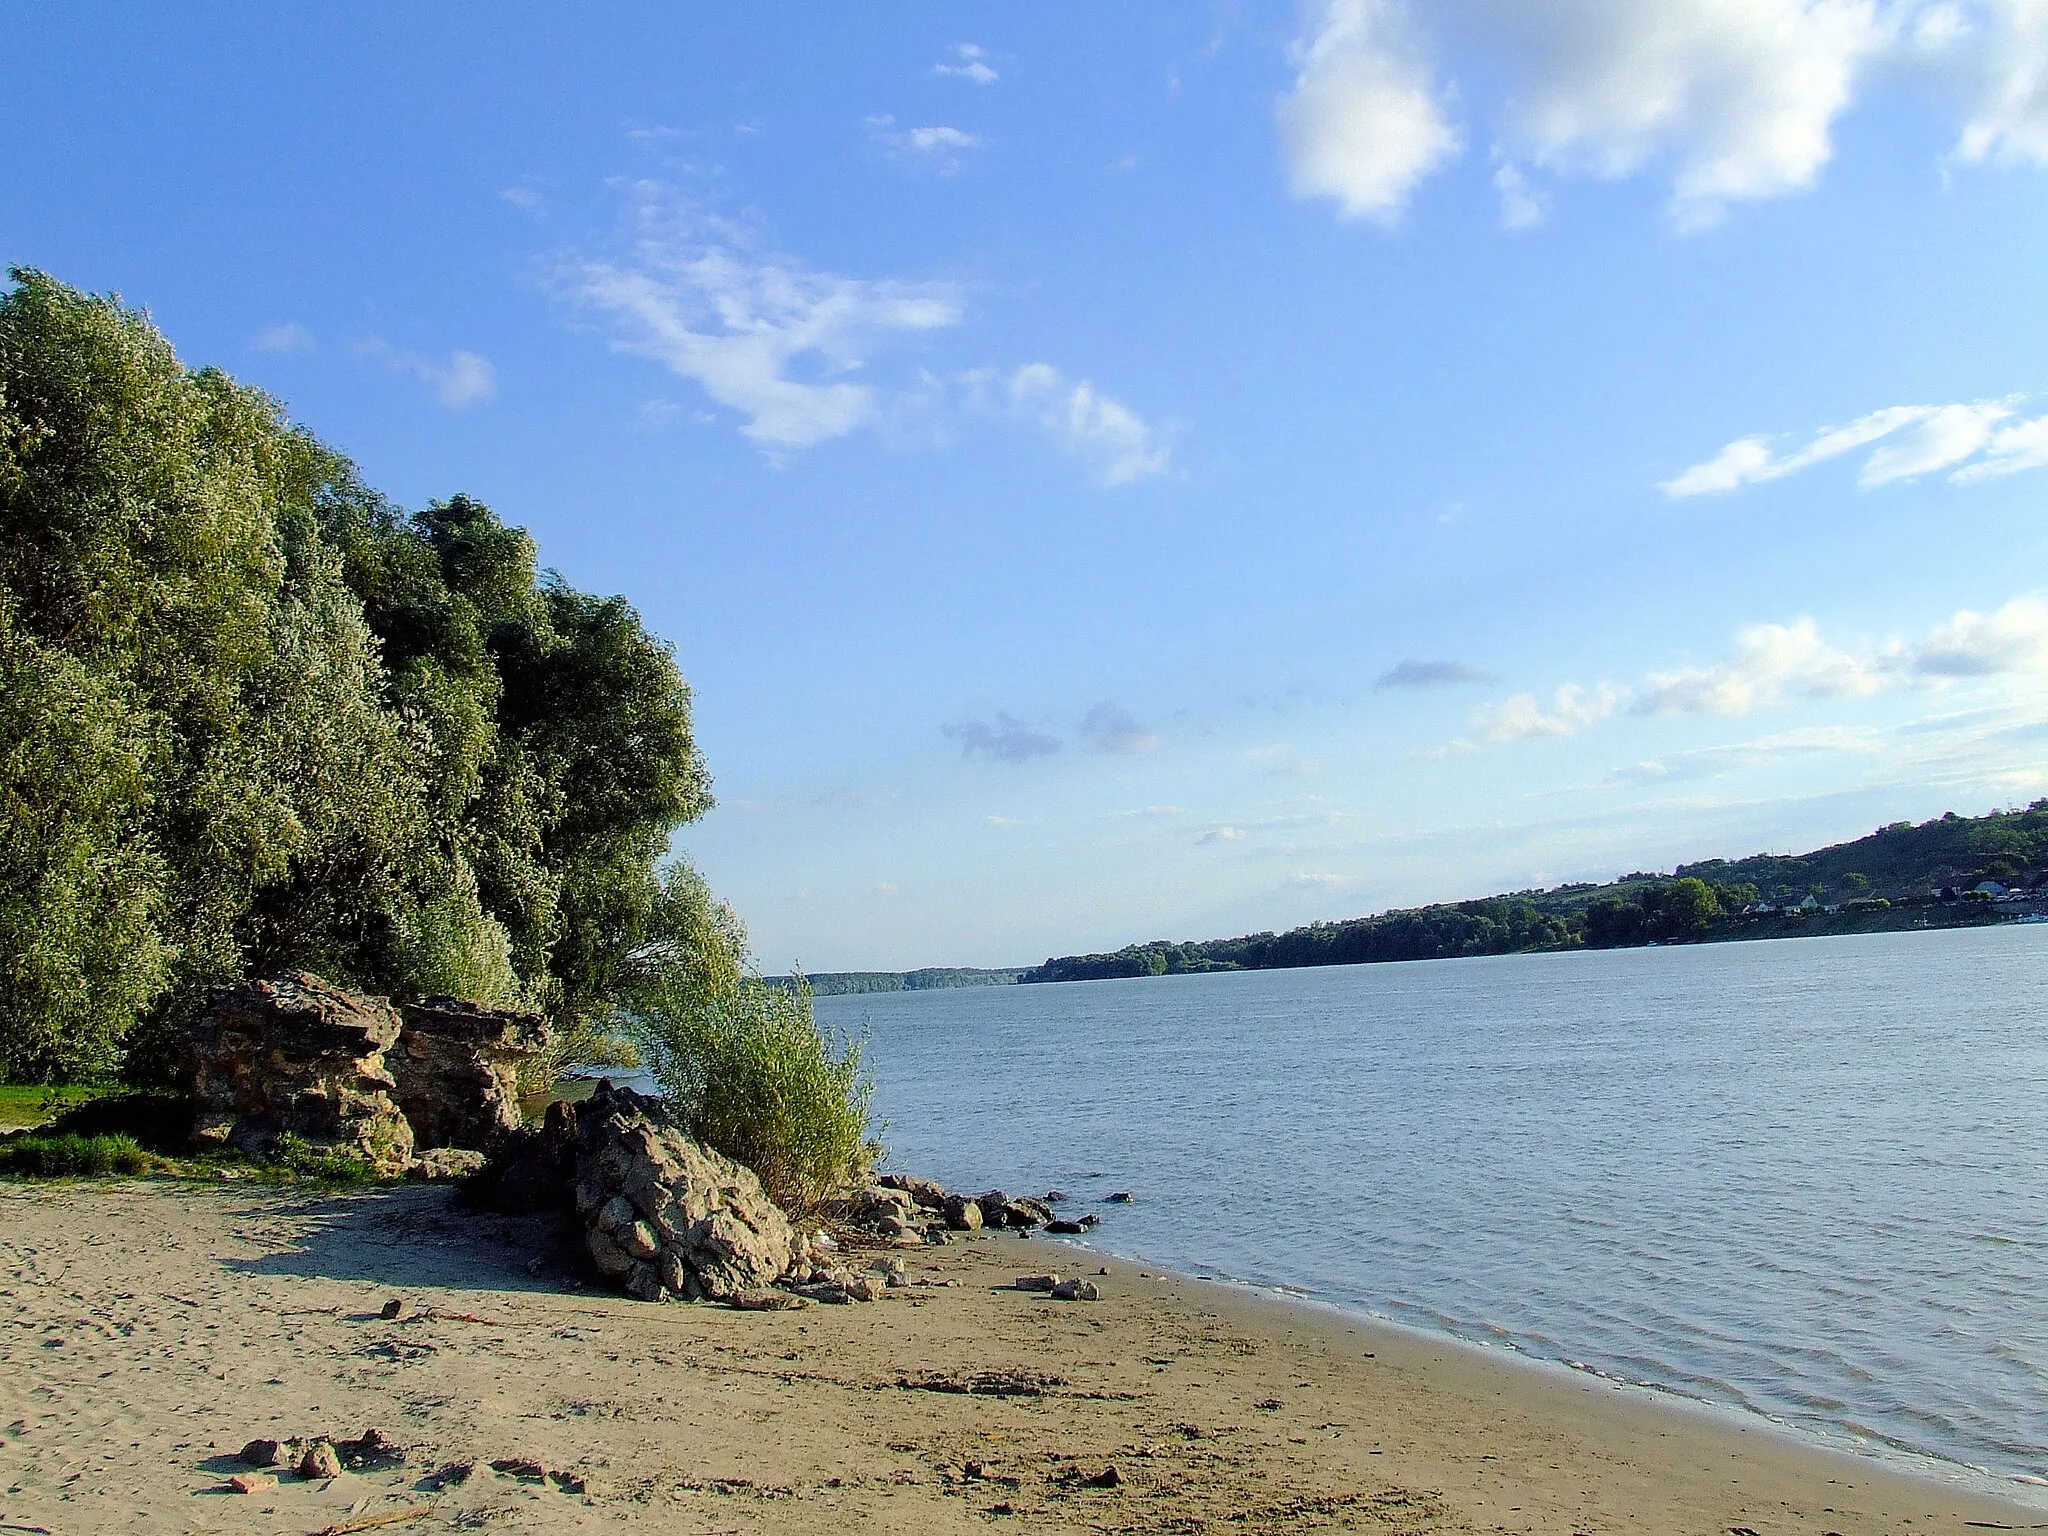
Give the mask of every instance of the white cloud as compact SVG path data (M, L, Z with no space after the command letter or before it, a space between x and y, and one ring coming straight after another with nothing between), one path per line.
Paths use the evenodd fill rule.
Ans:
M1954 4L1931 7L1931 14L1943 16L1940 42L1956 42L1974 79L1974 103L1959 138L1957 153L1964 161L1979 162L1990 159L2048 164L2048 9L2037 0L1982 0L1980 25L1972 28Z
M1824 643L1812 618L1802 618L1789 625L1759 624L1737 629L1735 653L1713 666L1649 673L1633 708L1643 714L1708 714L1740 716L1781 703L1788 693L1811 698L1863 696L1884 686L1882 676L1870 659L1860 659Z
M1195 840L1196 846L1212 846L1217 844L1244 840L1248 834L1242 829L1232 826L1219 826L1203 832Z
M1674 499L1733 491L1744 486L1771 481L1874 444L1859 473L1858 484L1865 490L1946 470L1960 484L2048 465L2048 416L2013 422L2019 397L1960 404L1897 406L1872 412L1841 427L1825 428L1800 450L1779 456L1760 435L1736 439L1711 458L1658 485L1661 492Z
M294 321L271 326L257 333L251 340L252 347L259 352L290 354L312 351L315 345L313 334L304 326Z
M913 333L953 326L962 316L961 300L949 285L849 278L812 270L792 258L758 253L738 232L679 207L659 186L634 187L640 234L628 259L575 262L562 277L567 293L612 321L614 350L655 359L746 418L742 433L768 449L797 449L852 432L870 418L876 408L873 388L845 377L861 368L865 343L892 333Z
M1546 213L1546 206L1539 194L1531 187L1520 169L1511 163L1499 165L1492 181L1500 199L1502 227L1506 229L1519 230L1530 228L1541 222Z
M1294 54L1299 76L1280 109L1284 159L1296 195L1333 198L1344 216L1394 220L1423 180L1456 157L1466 134L1451 112L1469 101L1449 64L1475 64L1470 77L1499 91L1468 103L1488 119L1487 136L1507 163L1494 173L1508 228L1524 227L1541 213L1520 167L1614 180L1656 170L1670 177L1670 217L1683 230L1713 224L1731 204L1801 192L1813 187L1833 156L1835 127L1869 81L1934 85L1959 112L1957 160L2048 163L2048 8L2039 0L1428 0L1316 0Z
M510 206L537 218L546 216L549 211L549 201L543 194L529 187L516 186L503 189L498 193L499 198Z
M1035 420L1070 453L1090 464L1100 485L1112 489L1169 471L1172 451L1163 434L1116 398L1097 390L1089 381L1071 382L1052 365L1040 362L1018 367L1006 383L1011 409Z
M889 151L892 158L905 165L926 168L942 176L955 175L964 167L964 153L980 148L984 140L973 134L950 126L938 125L898 129L892 116L882 115L865 118L870 137Z
M481 354L466 350L455 350L443 364L416 353L394 348L379 337L369 337L353 348L358 356L379 361L392 371L407 374L429 386L443 405L457 410L490 399L496 391L495 369Z
M1876 756L1884 750L1882 733L1865 728L1834 726L1797 729L1759 738L1669 754L1618 769L1606 777L1610 783L1665 784L1716 776L1740 769L1766 767L1791 759L1841 755Z
M1403 212L1416 185L1462 150L1462 138L1445 114L1429 65L1408 35L1405 10L1396 0L1326 0L1312 36L1296 47L1297 79L1278 110L1290 183L1296 197L1332 197L1345 217L1391 222Z
M941 76L963 78L984 86L994 83L1000 78L999 73L988 63L986 50L972 42L955 45L953 62L942 61L934 65L934 73Z
M1673 161L1671 211L1681 228L1712 223L1730 201L1776 196L1810 187L1832 154L1832 126L1852 99L1858 70L1890 40L1890 26L1874 0L1547 0L1541 6L1486 0L1475 8L1501 28L1520 82L1503 113L1505 136L1548 170L1613 178L1634 175L1654 161Z
M1556 689L1547 707L1534 693L1519 693L1499 702L1481 706L1471 714L1471 736L1483 744L1502 744L1527 739L1570 736L1615 713L1628 699L1627 691L1605 681L1590 689L1568 683Z
M1556 689L1548 705L1526 692L1475 709L1466 735L1424 756L1442 757L1532 738L1570 736L1625 709L1637 715L1742 717L1796 700L1855 698L1903 688L1940 689L1963 679L2048 678L2048 598L2037 593L2020 595L1989 615L1963 609L1920 639L1843 647L1827 642L1810 616L1785 624L1756 624L1737 629L1732 653L1709 665L1651 672L1635 687L1603 682L1590 690L1570 683Z

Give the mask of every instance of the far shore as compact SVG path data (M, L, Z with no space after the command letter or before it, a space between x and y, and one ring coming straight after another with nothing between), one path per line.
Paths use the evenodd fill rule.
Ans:
M882 1302L771 1313L637 1303L580 1285L548 1222L469 1214L442 1187L406 1186L346 1195L168 1182L0 1185L0 1528L74 1532L497 1530L1208 1532L1446 1532L1925 1533L2038 1527L2048 1515L2012 1498L1810 1445L1770 1428L1327 1309L1133 1265L1044 1239L985 1237L898 1254L911 1282ZM230 1491L249 1439L359 1435L372 1426L407 1449L403 1461L314 1482L288 1477ZM1059 1302L1010 1285L1020 1273L1106 1269L1098 1302Z

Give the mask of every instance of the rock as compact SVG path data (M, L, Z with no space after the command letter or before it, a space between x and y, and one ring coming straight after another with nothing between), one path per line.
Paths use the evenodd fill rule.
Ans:
M369 1428L357 1439L333 1442L343 1467L352 1471L383 1468L404 1461L406 1448L391 1440L376 1428Z
M429 1182L452 1182L472 1176L486 1165L488 1158L484 1152L468 1148L438 1147L417 1155L407 1169L409 1176Z
M402 1299L392 1298L386 1302L380 1310L379 1316L384 1320L396 1320L404 1314L405 1304Z
M1087 1486L1106 1489L1119 1487L1123 1480L1117 1467L1113 1464L1109 1464L1099 1473L1084 1480Z
M1014 1288L1021 1291L1051 1292L1062 1283L1059 1274L1043 1274L1018 1276L1014 1281Z
M1046 1223L1046 1232L1055 1235L1079 1235L1089 1229L1080 1222L1061 1219Z
M1043 1202L1048 1205L1056 1205L1064 1202L1071 1197L1064 1191L1055 1189L1048 1191L1042 1198Z
M546 1022L539 1015L495 1010L454 998L436 997L403 1008L397 1049L388 1056L397 1087L395 1096L420 1148L459 1148L490 1152L523 1122L518 1100L517 1075L521 1064L546 1049L550 1038Z
M979 1231L985 1221L979 1201L957 1195L949 1195L943 1207L944 1218L948 1227L957 1231Z
M1104 1203L1116 1203L1120 1204L1133 1202L1135 1196L1129 1191L1118 1191L1104 1197Z
M252 1467L270 1467L278 1464L281 1451L280 1443L276 1439L260 1438L251 1440L241 1450L239 1458Z
M228 1479L228 1486L235 1493L249 1495L275 1488L278 1480L268 1473L253 1472L235 1474Z
M1071 1300L1095 1301L1100 1299L1100 1291L1090 1280L1076 1279L1063 1279L1050 1288L1054 1299Z
M298 1475L306 1480L330 1479L340 1476L343 1470L339 1453L331 1442L324 1439L317 1441L306 1450L297 1467Z
M946 1228L934 1225L924 1232L923 1240L925 1244L943 1246L953 1241L953 1236Z
M882 1299L886 1289L886 1283L879 1276L868 1274L842 1278L838 1285L849 1301L874 1302Z
M908 1193L918 1207L933 1211L943 1211L950 1197L945 1189L935 1181L909 1175L891 1174L882 1176L878 1181L879 1186Z
M727 1303L738 1310L759 1311L774 1311L799 1309L809 1304L805 1298L780 1290L766 1288L739 1294L731 1298Z
M983 1195L978 1200L985 1223L990 1227L1020 1231L1041 1225L1053 1219L1053 1213L1045 1204L1029 1197L1010 1197L998 1189Z
M661 1101L602 1081L595 1094L575 1111L577 1150L571 1197L585 1224L587 1246L600 1272L637 1298L731 1301L765 1290L791 1267L797 1240L785 1215L767 1196L754 1172L696 1143L678 1127Z
M548 1470L543 1463L529 1458L507 1457L492 1461L491 1466L496 1471L526 1481L543 1481L549 1476Z
M383 999L353 995L302 971L216 990L182 1043L179 1076L194 1105L193 1141L202 1148L226 1146L261 1153L285 1133L333 1150L364 1157L381 1171L400 1173L410 1161L414 1145L412 1129L395 1101L396 1084L385 1057L400 1036L400 1015Z
M913 1230L909 1222L896 1215L883 1215L873 1223L874 1229L882 1236L893 1239L912 1235Z

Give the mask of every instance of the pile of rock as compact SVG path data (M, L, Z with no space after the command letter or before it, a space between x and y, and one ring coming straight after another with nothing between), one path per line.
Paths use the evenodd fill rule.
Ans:
M742 1305L766 1305L765 1290L789 1273L799 1248L788 1218L768 1196L753 1171L697 1143L677 1127L660 1101L605 1082L575 1113L578 1149L572 1195L590 1257L599 1271L630 1295L647 1301L707 1299Z
M288 1134L320 1148L361 1156L382 1171L447 1176L472 1171L521 1123L515 1079L521 1062L547 1048L547 1027L537 1016L496 1011L444 997L397 1009L384 999L356 995L302 971L218 990L183 1042L182 1082L196 1110L191 1140L201 1149L224 1147L260 1154Z
M833 1213L854 1231L907 1246L948 1241L948 1234L988 1229L1024 1232L1039 1228L1076 1233L1092 1228L1097 1220L1091 1215L1068 1223L1058 1219L1052 1205L1066 1197L1056 1191L1043 1198L1009 1195L999 1189L975 1196L948 1191L936 1181L891 1173L839 1205Z

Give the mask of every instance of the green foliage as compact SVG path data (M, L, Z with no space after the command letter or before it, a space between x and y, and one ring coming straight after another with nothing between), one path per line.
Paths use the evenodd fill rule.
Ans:
M798 977L793 989L769 985L744 969L745 934L730 909L714 901L695 872L677 864L663 882L656 937L640 955L630 995L630 1024L666 1097L691 1136L754 1170L777 1203L801 1218L867 1170L878 1156L870 1116L872 1082L863 1067L861 1042L832 1038L815 1022L809 990Z
M64 1177L99 1177L142 1174L150 1168L150 1158L131 1136L112 1134L89 1136L70 1134L42 1135L33 1132L0 1139L0 1176L37 1179Z
M311 1182L342 1189L359 1189L385 1181L366 1160L305 1141L290 1133L278 1137L256 1165L256 1172L275 1182Z
M26 270L0 299L0 1076L33 1080L164 1079L172 1044L212 986L296 966L399 999L439 992L553 1012L564 1037L604 1057L607 1017L661 896L654 870L673 828L709 807L709 782L691 734L690 696L671 654L623 600L593 597L539 572L533 540L464 496L407 516L361 485L352 467L287 421L277 403L210 370L187 371L145 315Z

